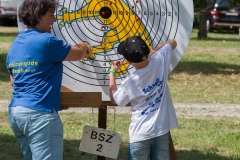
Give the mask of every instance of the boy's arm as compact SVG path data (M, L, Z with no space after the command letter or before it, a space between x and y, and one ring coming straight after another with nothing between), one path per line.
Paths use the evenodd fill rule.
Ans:
M170 39L172 40L169 40L166 42L162 44L161 44L155 48L151 53L150 51L149 58L154 54L154 53L160 49L166 44L170 44L172 48L173 51L176 47L177 45L177 44L175 40L174 39Z
M113 95L117 90L116 82L115 75L114 73L110 72L110 81L109 85L110 99L113 104L117 104L116 103L113 98Z
M177 46L177 42L173 39L169 40L166 42L166 44L170 44L172 48L173 51L176 47Z
M114 101L113 95L117 90L116 80L115 75L116 74L118 69L120 68L122 64L121 65L121 61L116 61L112 62L110 73L109 77L110 76L109 90L110 94L110 99L113 104L116 104L115 99Z

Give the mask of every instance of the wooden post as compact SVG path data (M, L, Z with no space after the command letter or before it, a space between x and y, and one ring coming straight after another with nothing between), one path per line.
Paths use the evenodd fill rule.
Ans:
M107 125L106 127L107 121L107 106L101 106L100 108L99 106L98 113L98 127L101 128L106 129ZM101 156L97 156L97 160L105 160L105 157Z
M206 39L207 37L207 31L206 26L207 18L206 14L207 16L206 9L207 5L207 1L205 0L200 0L199 3L200 9L199 13L200 19L199 24L198 39Z
M171 160L177 160L177 157L175 149L173 143L171 136L170 130L168 135L169 137L169 146L170 150Z

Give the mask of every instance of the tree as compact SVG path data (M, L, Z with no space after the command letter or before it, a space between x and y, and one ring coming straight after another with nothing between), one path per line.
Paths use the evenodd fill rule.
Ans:
M207 32L206 23L207 19L206 12L205 8L207 7L207 0L200 0L199 5L199 26L198 39L206 39L207 37Z
M232 6L230 7L236 6L240 4L240 0L222 0L224 1L228 1L230 6Z

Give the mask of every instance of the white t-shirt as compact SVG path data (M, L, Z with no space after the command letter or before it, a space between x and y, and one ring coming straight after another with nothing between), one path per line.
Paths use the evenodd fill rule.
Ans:
M127 77L122 81L122 85L118 87L117 91L114 93L113 97L115 101L118 106L125 106L131 101L132 112L131 123L129 127L129 131L130 143L135 142L141 141L153 138L167 133L170 129L178 126L178 122L168 87L167 83L172 52L172 48L168 43L159 50L154 53L150 59L148 64L145 68L139 69L134 72Z

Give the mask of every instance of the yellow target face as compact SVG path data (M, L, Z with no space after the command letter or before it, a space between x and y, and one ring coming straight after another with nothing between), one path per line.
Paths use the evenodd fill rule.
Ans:
M57 19L59 22L59 28L62 29L66 25L71 26L71 23L85 21L97 20L96 21L103 26L96 25L100 31L105 33L102 38L98 45L94 45L93 53L90 57L90 60L94 60L97 56L94 54L101 53L105 53L111 51L114 47L115 44L119 44L119 42L124 41L127 37L132 36L138 35L145 40L151 50L152 48L152 41L148 31L146 30L146 26L142 23L141 18L136 14L134 9L137 5L138 1L130 7L126 3L118 1L106 1L90 0L86 0L82 7L76 10L69 11L69 8L60 5L60 10L58 10ZM128 73L128 69L129 65L123 59L123 66L119 69L117 77L120 77L123 73L125 77ZM83 62L87 61L86 57ZM111 65L111 61L107 60L109 61Z

